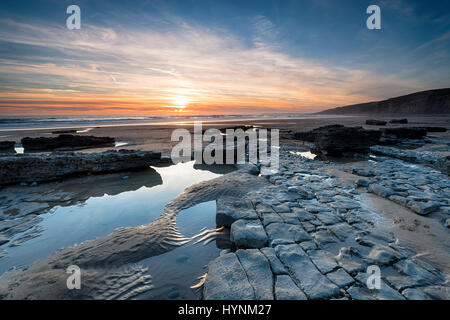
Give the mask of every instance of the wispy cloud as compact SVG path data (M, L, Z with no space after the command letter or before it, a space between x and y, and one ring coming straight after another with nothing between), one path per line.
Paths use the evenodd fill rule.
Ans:
M387 97L400 91L421 89L420 81L412 80L401 80L394 76L381 75L371 70L329 64L319 61L290 55L276 42L277 28L270 20L263 16L256 16L252 21L254 29L254 44L250 45L229 31L190 25L182 20L170 30L132 30L121 27L109 28L84 23L81 30L67 30L62 26L25 23L9 19L0 21L0 42L18 45L17 57L0 56L0 113L5 114L16 112L32 113L40 110L49 113L76 112L159 113L173 112L172 107L182 98L187 104L185 112L206 113L304 112ZM44 50L50 54L41 54L38 49Z

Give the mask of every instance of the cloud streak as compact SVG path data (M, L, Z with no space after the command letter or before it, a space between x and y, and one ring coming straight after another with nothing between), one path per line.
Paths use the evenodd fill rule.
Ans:
M369 68L365 70L346 66L330 65L325 62L287 54L280 45L275 43L277 34L276 26L264 16L256 16L253 21L255 33L253 45L246 44L244 40L228 31L199 26L193 26L181 20L169 30L133 30L121 27L113 28L84 24L81 30L67 30L63 26L27 23L6 19L0 21L0 42L16 46L15 56L0 54L0 114L63 113L137 113L157 114L174 112L174 107L181 98L186 101L185 113L211 113L309 112L336 106L385 98L392 94L422 89L421 81L400 79L396 77L378 74Z

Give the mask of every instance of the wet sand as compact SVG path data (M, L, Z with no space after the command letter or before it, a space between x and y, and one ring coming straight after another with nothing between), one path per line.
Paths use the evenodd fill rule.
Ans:
M178 142L171 142L171 135L174 129L185 128L193 132L193 128L192 123L180 123L176 124L123 125L82 128L75 127L69 129L77 129L83 132L77 134L84 135L105 136L114 137L116 141L126 143L126 145L119 147L121 149L140 149L146 151L159 151L166 156L170 156L171 149ZM385 127L364 125L368 116L337 117L333 116L328 117L304 119L255 119L242 121L230 120L225 121L203 122L203 129L214 128L218 129L242 125L252 125L270 128L280 129L280 138L292 131L307 131L322 126L334 124L341 124L347 126L362 126L366 129L376 129ZM408 117L409 123L405 125L396 125L388 124L388 127L408 126L412 127L417 126L441 126L450 128L450 117L439 116L439 117L430 116L428 117ZM42 129L2 131L1 135L6 137L1 140L12 140L19 142L24 137L56 136L52 133L53 129ZM108 150L111 148L94 148L90 149L80 150L80 152L96 152ZM444 133L434 133L431 135L450 140L450 132ZM389 120L393 118L376 117L377 119L384 120Z

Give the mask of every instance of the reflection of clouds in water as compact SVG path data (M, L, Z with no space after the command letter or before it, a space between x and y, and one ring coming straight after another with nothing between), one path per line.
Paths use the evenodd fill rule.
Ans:
M312 159L314 159L318 156L314 154L309 151L301 152L295 152L291 151L290 153L296 155L298 155L305 158Z
M77 130L76 133L86 133L92 130L94 128L88 128L81 130Z
M122 142L116 141L114 147L120 147L128 145L128 142Z
M213 229L202 228L201 232L191 238L193 240L200 238L194 242L194 244L203 243L201 244L206 245L212 241L214 241L218 235L223 235L227 234L224 227L221 227Z
M128 298L154 287L146 279L145 272L135 280L125 275L120 276L124 264L135 263L152 256L159 256L192 240L183 236L175 222L175 212L156 218L163 210L165 204L177 194L181 193L186 187L200 181L211 179L220 175L204 170L196 170L193 166L193 162L162 168L155 168L161 176L163 184L151 188L142 187L135 191L125 191L113 196L104 196L87 199L83 206L56 207L51 213L40 215L45 218L41 225L44 230L41 236L27 242L9 252L9 265L26 265L33 261L37 261L26 270L9 273L2 280L7 282L4 288L8 288L8 283L14 282L20 284L17 288L4 292L6 298L19 298L25 295L36 298L93 298L90 292L78 292L74 297L67 297L67 292L62 292L56 287L57 281L49 281L59 277L56 273L66 264L77 264L89 274L93 274L101 280L103 272L100 267L106 264L117 270L117 275L107 281L121 283L120 288L136 285L137 290L127 291L105 288L105 283L93 282L88 290L106 298ZM215 224L215 210L208 210L191 208L195 210L176 220L184 233L195 234L203 227L212 228ZM203 236L201 240L205 246L221 234L221 230L207 229L201 232ZM194 204L206 201L204 197L198 202L192 201L183 207L188 208ZM139 227L119 228L108 235L102 236L118 227L134 225ZM44 297L42 291L34 290L35 286L47 289ZM207 223L202 219L208 216L214 221ZM189 286L197 275L193 276L185 284ZM39 260L55 251L47 259ZM142 225L153 219L157 219L147 225ZM125 183L119 177L117 183ZM24 259L29 259L24 263L18 262ZM81 243L75 246L69 246L74 243ZM62 246L67 248L58 251ZM93 238L97 240L85 241Z
M24 152L24 148L22 147L16 147L14 148L16 153L19 154L23 154Z

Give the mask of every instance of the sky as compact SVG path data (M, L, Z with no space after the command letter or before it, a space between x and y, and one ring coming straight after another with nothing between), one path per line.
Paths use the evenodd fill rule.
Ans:
M0 5L0 116L18 115L121 114L253 114L314 112L334 107L389 98L423 90L450 87L450 1L362 0L182 0L112 1L56 0L20 1L1 0ZM368 5L378 5L381 10L381 30L369 30L366 26ZM67 6L77 4L81 10L81 30L66 28Z

